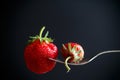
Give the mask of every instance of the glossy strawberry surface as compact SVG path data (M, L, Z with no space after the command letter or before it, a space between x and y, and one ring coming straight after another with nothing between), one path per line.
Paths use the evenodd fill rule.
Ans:
M25 48L24 55L25 61L28 68L30 70L33 72L38 73L36 74L41 74L51 71L55 66L56 62L49 60L49 58L51 58L55 59L57 57L58 53L57 47L52 43L45 44L47 43L43 42L41 44L39 40L35 40L34 42L30 44Z

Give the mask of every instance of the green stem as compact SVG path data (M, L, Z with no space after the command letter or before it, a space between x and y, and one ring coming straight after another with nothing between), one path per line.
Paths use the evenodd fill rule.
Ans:
M68 49L71 54L71 43L68 43Z
M63 49L67 50L66 46L63 44L62 45Z
M68 73L71 69L68 65L68 60L72 58L70 56L66 58L65 62L65 66L67 70Z
M41 43L42 41L42 34L45 28L45 26L43 26L43 27L40 31L39 37L40 41Z

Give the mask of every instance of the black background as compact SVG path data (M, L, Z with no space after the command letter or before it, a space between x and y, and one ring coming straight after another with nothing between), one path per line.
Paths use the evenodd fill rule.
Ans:
M1 41L3 49L2 60L2 66L1 70L2 70L3 79L14 80L119 80L120 68L120 53L107 54L97 58L92 62L86 65L80 66L69 66L73 69L68 73L66 73L66 70L63 64L61 64L57 63L55 67L52 71L45 74L40 75L32 73L27 69L24 61L24 57L23 57L25 45L27 44L27 41L31 35L33 36L39 33L39 30L43 27L41 26L46 26L46 30L45 31L49 30L50 32L49 37L50 35L53 39L54 37L54 42L58 47L60 50L62 42L63 43L70 42L70 41L79 43L83 46L85 53L85 59L88 59L93 56L100 52L108 50L116 49L120 49L120 8L119 4L120 4L117 0L66 0L17 0L11 1L11 0L3 3L4 15L3 21L4 27L1 31L5 36L3 34L2 43ZM58 58L62 59L60 53Z

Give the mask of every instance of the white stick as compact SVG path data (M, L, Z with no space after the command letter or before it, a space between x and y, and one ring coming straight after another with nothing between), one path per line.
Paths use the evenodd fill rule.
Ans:
M79 64L73 63L68 63L68 65L83 65L87 64L91 62L96 58L101 55L109 53L120 53L120 50L110 50L108 51L104 51L99 53L87 61L78 63ZM64 62L60 60L56 59L49 58L50 60L60 63L64 64Z

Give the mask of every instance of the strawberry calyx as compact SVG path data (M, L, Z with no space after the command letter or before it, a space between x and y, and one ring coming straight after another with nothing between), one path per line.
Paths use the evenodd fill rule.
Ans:
M73 60L70 62L79 63L80 59L81 59L80 56L77 55L80 54L81 50L77 50L77 46L75 44L72 48L71 43L68 43L68 49L63 43L62 47L63 45L63 49L65 49L69 54L70 55L66 58L64 64L65 62L65 66L67 70L68 73L71 69L68 65L68 61L71 59Z
M43 31L45 30L45 26L43 26L40 31L39 35L34 36L34 37L32 36L28 37L32 39L28 41L29 43L33 42L38 39L39 39L41 43L44 42L48 43L53 42L53 39L49 38L48 37L49 32L48 30L43 38L42 34L43 36Z

